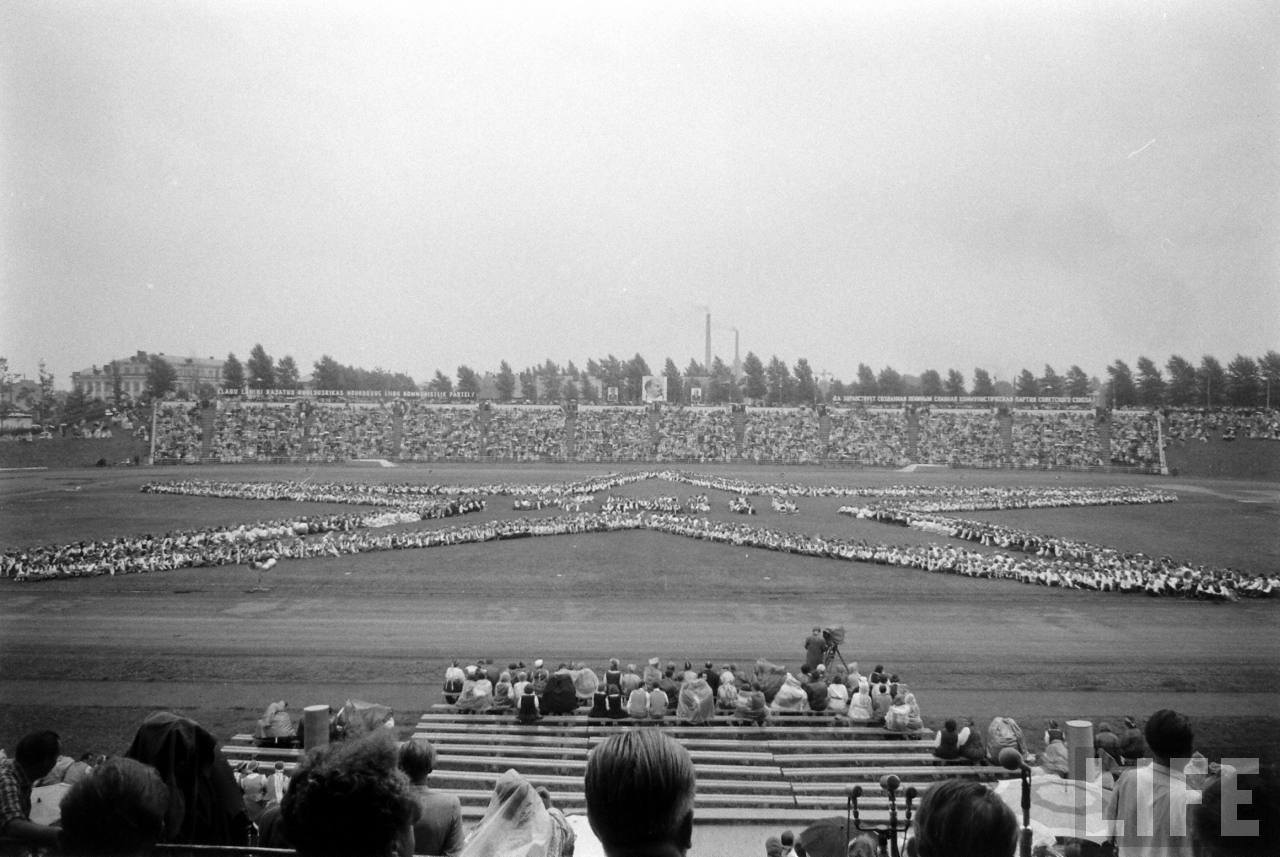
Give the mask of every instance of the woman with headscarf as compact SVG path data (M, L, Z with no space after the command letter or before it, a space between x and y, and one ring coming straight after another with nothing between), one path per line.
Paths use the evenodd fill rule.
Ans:
M710 722L715 712L715 700L714 695L706 679L688 670L684 675L677 702L677 721L682 724L703 725Z
M856 693L854 693L850 700L847 715L850 720L863 722L872 720L874 715L873 704L866 685L860 685Z
M494 685L492 706L493 710L505 711L514 709L516 702L511 674L509 671L502 671L498 682Z
M768 715L768 706L765 700L765 696L758 683L750 686L744 686L740 689L734 711L734 721L746 725L762 725L766 722Z
M837 715L843 715L847 713L849 704L849 690L844 678L837 676L832 676L827 690L828 698L827 709Z
M908 717L907 721L909 731L920 731L924 729L924 726L920 709L915 696L913 692L908 692L903 696L908 709Z
M770 704L771 709L777 711L803 711L808 710L808 699L798 679L790 673L786 673L782 684Z
M484 816L468 835L459 857L560 857L561 845L556 841L556 828L542 800L528 781L513 769L509 769L499 777Z
M475 666L469 666L466 671L467 676L456 705L459 711L473 713L489 711L492 707L493 701L493 685L483 671L478 670Z
M247 845L250 823L241 794L230 768L223 759L215 738L195 721L167 712L157 712L148 717L139 728L125 756L153 767L158 771L170 792L164 841L188 844L224 845Z
M595 693L600 687L600 682L596 673L584 663L577 663L571 673L579 706L592 704Z

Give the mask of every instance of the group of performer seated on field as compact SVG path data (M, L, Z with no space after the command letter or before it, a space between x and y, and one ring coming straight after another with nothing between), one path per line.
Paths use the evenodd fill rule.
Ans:
M924 730L919 704L905 684L878 665L867 677L859 673L857 663L804 664L796 676L785 667L760 658L749 671L727 663L718 668L708 660L700 670L687 660L681 670L675 662L653 657L641 668L631 663L624 668L615 657L600 674L581 662L561 663L552 671L538 658L527 669L521 661L502 669L485 658L463 668L456 660L447 668L443 688L445 701L463 713L512 712L520 722L535 722L545 716L584 713L593 718L650 722L673 721L682 724L706 724L718 716L722 722L755 725L765 724L773 714L810 711L822 712L857 723L883 726L890 731L911 734Z

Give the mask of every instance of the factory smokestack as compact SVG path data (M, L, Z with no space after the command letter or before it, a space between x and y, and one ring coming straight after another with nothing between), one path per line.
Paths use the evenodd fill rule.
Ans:
M710 374L712 359L711 330L711 315L709 310L706 315L705 324L705 359L704 372Z
M734 348L733 371L736 379L741 377L741 362L739 354L739 332L737 328L734 328Z

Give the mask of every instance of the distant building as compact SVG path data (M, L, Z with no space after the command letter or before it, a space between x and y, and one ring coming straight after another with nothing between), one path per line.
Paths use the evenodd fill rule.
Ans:
M95 366L72 373L72 388L83 391L88 397L110 401L113 397L118 374L121 392L137 399L145 391L150 355L144 351L138 351L134 356L111 361L101 366ZM159 354L175 371L175 392L196 394L203 384L217 389L221 383L224 360L215 358L176 357Z

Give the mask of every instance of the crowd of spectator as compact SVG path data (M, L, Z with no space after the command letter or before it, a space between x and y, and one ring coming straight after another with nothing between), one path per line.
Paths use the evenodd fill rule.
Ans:
M479 415L474 407L453 405L428 405L416 402L407 406L401 421L401 445L398 454L390 447L378 457L398 457L413 461L427 461L448 460L473 461L480 458L482 451L482 428ZM526 422L535 423L532 411Z
M828 457L833 460L854 462L871 466L894 467L909 464L907 415L900 409L891 410L855 408L855 409L829 409L829 432L827 446Z
M661 411L658 424L659 443L656 456L658 461L672 461L723 462L737 458L737 442L733 416L729 411L721 408L668 408Z
M585 462L634 461L650 460L654 452L653 435L650 425L650 412L644 409L632 408L584 407L578 410L575 420L575 460Z
M156 458L161 461L335 461L363 458L475 461L485 457L516 461L561 460L572 440L573 460L594 462L679 461L716 462L734 461L803 463L841 461L888 467L916 463L960 467L1082 468L1109 465L1147 469L1159 466L1163 416L1163 443L1244 438L1280 439L1280 409L1117 409L1108 413L1109 452L1093 410L1015 410L1004 414L990 409L920 407L916 410L865 407L818 409L751 408L738 415L725 408L585 406L566 413L560 406L476 406L417 402L304 403L219 401L210 436L205 438L200 410L187 403L166 403L158 412Z
M918 412L917 462L962 467L981 467L986 468L1006 466L1008 462L1001 433L999 417L992 410L946 410L925 408Z
M788 463L811 463L822 459L825 450L820 440L820 422L817 413L810 409L758 409L747 412L743 436L743 457L754 462L766 461Z
M1012 445L1012 462L1015 467L1076 468L1099 466L1105 463L1101 457L1096 418L1092 411L1025 411L1015 410L1012 415L1011 433Z
M1166 439L1177 441L1193 441L1208 442L1212 439L1233 440L1240 438L1253 438L1269 440L1280 440L1280 408L1223 408L1219 409L1172 409L1167 411L1166 430Z
M564 454L565 430L565 417L560 407L495 407L490 412L487 426L486 445L487 454L497 458L515 461L532 461L563 458Z

